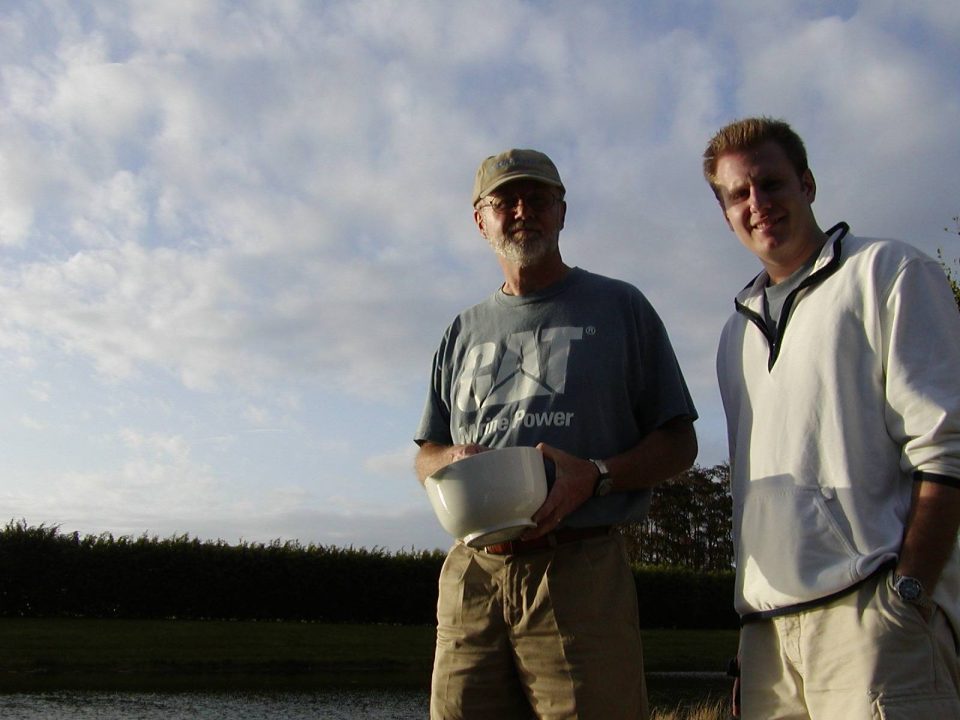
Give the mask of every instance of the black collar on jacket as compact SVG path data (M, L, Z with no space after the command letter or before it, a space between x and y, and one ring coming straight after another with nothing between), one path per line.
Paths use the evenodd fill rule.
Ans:
M843 221L828 229L826 234L830 238L837 230L841 230L832 246L832 256L828 263L821 268L813 272L788 295L784 302L777 327L776 337L772 334L763 318L756 312L752 310L735 298L734 302L736 311L744 316L758 328L767 340L770 347L768 361L768 371L772 370L778 356L787 325L795 299L799 292L807 288L820 283L835 272L839 268L841 260L842 241L849 231L849 225ZM761 271L742 290L751 288L765 271Z

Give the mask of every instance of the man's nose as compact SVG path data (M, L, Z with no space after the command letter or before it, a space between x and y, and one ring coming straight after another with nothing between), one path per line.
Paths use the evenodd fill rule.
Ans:
M761 209L768 206L770 202L770 198L769 193L757 186L753 186L751 189L751 207L755 209Z
M529 217L532 213L531 209L527 202L522 196L517 196L513 209L514 217L520 219Z

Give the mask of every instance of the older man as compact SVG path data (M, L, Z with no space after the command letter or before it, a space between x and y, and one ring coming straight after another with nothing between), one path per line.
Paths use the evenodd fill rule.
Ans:
M642 519L648 507L651 487L691 466L697 452L693 423L696 413L666 333L655 311L636 287L564 264L558 244L566 213L565 190L556 167L546 155L532 150L509 150L484 160L477 173L473 195L475 225L496 253L505 283L483 302L461 313L447 329L435 356L425 411L415 438L420 446L415 467L421 480L452 461L492 448L535 445L556 467L555 482L533 519L538 525L519 540L475 550L459 542L450 550L441 575L431 712L432 718L643 718L647 716L637 604L633 577L614 525Z
M812 209L817 190L802 141L786 122L752 117L726 126L713 137L704 154L704 173L724 213L725 222L764 268L740 293L721 337L717 365L729 436L737 559L736 607L742 618L740 653L743 717L827 720L960 718L957 635L960 619L960 561L956 548L960 517L960 319L944 274L938 264L904 242L855 237L844 222L821 231Z

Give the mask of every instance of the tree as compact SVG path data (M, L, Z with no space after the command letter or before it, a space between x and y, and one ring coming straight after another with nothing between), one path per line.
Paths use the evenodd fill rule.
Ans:
M729 491L729 465L722 464L709 468L695 466L661 485L654 490L649 514L644 521L619 527L621 533L625 536L629 559L636 564L680 567L698 571L718 571L731 569L733 562L733 546L731 534L732 501Z
M945 271L952 288L959 311L960 309L960 278L951 268L944 259L942 251L938 249L938 258ZM948 228L944 228L945 232L960 235L960 215L953 218L956 227L953 232ZM955 260L954 264L960 266L960 260Z

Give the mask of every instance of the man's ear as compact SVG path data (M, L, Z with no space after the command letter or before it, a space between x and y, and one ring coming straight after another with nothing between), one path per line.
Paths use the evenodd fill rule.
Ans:
M801 185L810 205L814 202L816 195L816 182L812 171L808 168L801 177Z
M559 230L562 230L564 228L567 205L565 201L561 200L559 204L560 205L560 209Z
M482 212L478 209L474 209L474 220L477 227L481 235L485 238L487 237Z

